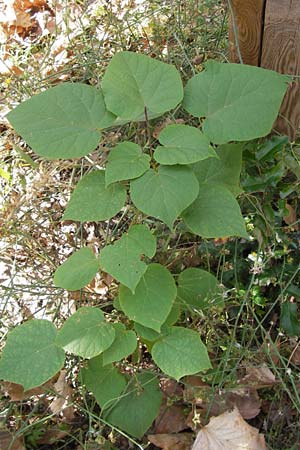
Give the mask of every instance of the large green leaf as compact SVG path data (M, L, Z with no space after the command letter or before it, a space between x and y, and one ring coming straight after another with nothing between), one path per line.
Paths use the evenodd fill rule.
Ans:
M153 257L156 251L156 240L155 238L146 225L133 225L126 234L124 234L115 244L107 246L101 251L100 258L100 265L103 270L111 275L134 292L137 285L143 274L145 273L147 266L141 259L141 255L145 255L150 258Z
M55 342L57 331L54 325L48 320L31 320L17 327L8 334L6 345L2 353L2 357L0 361L0 379L23 385L24 391L41 385L53 377L62 367L64 363L65 355L64 351Z
M172 309L163 325L161 327L161 331L159 332L138 323L134 323L134 327L137 333L143 340L151 342L156 341L161 335L166 333L169 327L175 323L176 323L180 316L181 310L179 303L175 303L172 308Z
M177 291L174 279L168 270L163 266L159 264L150 264L137 286L134 295L126 286L120 285L119 297L121 308L130 319L156 331L160 332L161 326L166 320L172 308L176 295Z
M184 221L188 227L194 234L199 235L205 238L216 238L234 236L248 237L239 205L234 196L224 185L206 185L201 185L199 194L197 199L190 207L186 209L182 215Z
M54 285L71 291L78 290L89 284L99 270L99 260L95 256L92 250L88 247L84 247L74 253L55 271L54 278Z
M105 417L106 421L112 424L131 435L138 438L142 437L151 425L158 414L162 399L162 395L159 387L159 383L157 377L153 373L145 372L134 376L133 376L127 386L125 394Z
M290 77L284 76L275 72L252 66L236 64L225 64L210 60L206 65L206 70L196 75L188 81L185 91L184 106L189 113L197 117L206 117L203 129L212 142L220 144L233 140L240 141L245 141L264 136L269 133L275 120L289 81L291 81Z
M182 82L179 73L175 67L151 58L145 55L132 52L124 51L114 55L107 68L103 78L102 87L107 108L122 119L131 120L145 120L145 109L147 109L148 116L155 115L159 115L177 106L181 101L183 97L183 91Z
M131 182L131 187L130 192L131 198L135 206L145 214L156 217L166 223L171 230L175 220L183 210L187 208L197 197L199 190L199 185L196 176L189 167L181 166L160 166L157 171L150 169L141 177Z
M103 352L112 345L115 338L115 330L113 326L105 321L103 313L99 308L89 307L81 307L70 317L66 321L57 334L56 343L69 352L84 358L92 358Z
M112 344L108 349L104 351L103 356L103 364L105 365L114 362L119 361L124 358L125 358L134 352L137 346L137 342L136 335L133 330L126 330L125 326L121 323L114 323L113 326L115 330L115 339Z
M280 325L285 332L286 332L288 336L300 336L300 325L298 317L297 304L298 303L293 303L288 301L283 303L282 304L281 306Z
M6 116L12 125L37 154L50 159L63 158L77 158L88 154L96 148L101 136L101 130L113 124L116 118L113 114L107 111L101 91L94 87L78 83L64 83L39 94L22 103Z
M140 176L149 168L150 160L149 155L143 153L141 149L137 144L130 142L122 142L109 152L107 167L106 165L105 176L106 186L117 181L127 180L136 178Z
M219 158L210 158L193 165L193 169L201 186L202 183L213 184L222 184L234 194L235 196L241 193L242 190L240 186L240 176L242 165L242 156L243 144L239 143L233 144L226 144L219 147L216 151Z
M223 302L217 278L215 276L204 270L196 268L189 268L180 273L178 280L178 299L195 308L204 309L214 306L223 306Z
M154 155L155 160L161 164L169 165L182 164L190 164L216 156L214 149L210 145L209 139L198 129L191 126L179 124L173 124L164 128L159 137L159 142L163 145L156 148Z
M118 369L111 364L103 365L103 360L102 355L89 360L87 366L81 370L82 383L92 392L101 408L104 409L109 407L116 402L125 389L126 387L126 378L118 370Z
M197 332L186 328L178 327L172 327L167 334L164 335L154 344L151 352L153 359L160 369L166 374L174 378L178 381L182 376L194 374L201 371L204 371L212 367L208 356L206 347L202 342L198 333Z
M72 194L63 217L64 220L87 221L101 221L109 219L118 213L124 205L126 198L126 191L125 187L118 183L112 185L106 188L105 185L105 176L104 171L94 171L85 175L84 175L75 188L74 192Z

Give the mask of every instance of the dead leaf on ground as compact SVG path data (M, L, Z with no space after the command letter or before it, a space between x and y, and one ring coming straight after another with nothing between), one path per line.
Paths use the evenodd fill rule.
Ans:
M74 417L74 407L69 404L72 394L72 389L69 385L66 379L66 370L61 370L59 377L57 381L53 387L59 396L50 403L50 410L55 414L59 414L61 411L63 415L67 422L72 421Z
M274 375L271 371L267 366L263 366L257 367L252 366L250 367L246 367L246 375L237 382L240 384L250 386L256 389L266 388L276 383L276 379Z
M232 412L226 412L219 416L211 419L208 425L207 425L199 432L191 450L267 450L263 434L259 434L259 430L247 424L240 414L236 407Z
M156 446L164 450L190 450L193 439L193 435L190 433L179 433L175 434L164 434L148 435L149 441Z
M168 397L179 397L181 398L183 394L183 390L180 384L174 380L170 379L162 378L160 384L162 392Z
M187 428L186 421L186 417L184 413L184 407L182 406L170 405L169 407L165 402L160 409L158 416L155 421L155 433L158 434L173 433L177 433Z
M19 437L13 440L13 436L10 432L3 430L1 431L0 432L0 450L26 450L24 444L23 438Z
M22 385L10 382L3 382L1 383L3 387L2 390L4 392L9 396L11 401L21 401L28 398L32 396L41 395L45 394L48 390L53 388L53 381L49 381L43 385L42 386L25 391Z

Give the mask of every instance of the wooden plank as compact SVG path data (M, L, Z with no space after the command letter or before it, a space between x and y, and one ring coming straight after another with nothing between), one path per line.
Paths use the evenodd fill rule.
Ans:
M275 70L281 73L287 74L300 75L300 0L267 0L266 5L264 31L262 45L262 49L261 66L265 68ZM279 117L274 127L280 133L288 135L291 141L295 140L296 134L300 124L300 85L298 81L292 84L289 88L282 105Z
M243 63L258 66L260 62L261 46L262 37L263 17L265 0L230 0L230 6L233 14L230 14L229 19L229 39L230 61L233 62L240 62L236 45L235 29L238 36L239 47Z

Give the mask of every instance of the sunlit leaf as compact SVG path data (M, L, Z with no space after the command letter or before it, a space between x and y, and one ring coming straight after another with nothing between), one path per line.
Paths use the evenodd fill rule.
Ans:
M99 308L89 307L81 307L73 315L68 318L58 333L56 340L57 345L59 345L69 352L84 358L92 358L98 355L111 346L115 338L115 330L111 324L105 321L103 313Z
M159 61L142 54L127 51L123 51L114 55L107 68L102 83L102 87L108 110L112 112L122 119L131 120L145 120L145 109L148 116L159 115L177 106L183 98L183 91L182 82L179 73L175 67Z
M101 137L101 130L112 125L116 118L113 114L107 111L101 91L94 87L79 83L62 83L39 94L22 103L6 116L14 128L37 154L49 159L66 158L77 158L88 154L96 148Z

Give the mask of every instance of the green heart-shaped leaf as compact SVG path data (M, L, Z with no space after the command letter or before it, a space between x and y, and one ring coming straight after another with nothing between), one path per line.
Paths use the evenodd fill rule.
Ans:
M103 270L111 275L134 292L137 285L140 279L147 269L147 265L142 261L140 259L143 254L150 258L153 257L156 251L156 240L146 225L133 225L126 234L123 234L122 236L115 244L107 246L101 251L100 258L100 265Z
M120 118L128 120L146 120L145 111L146 109L148 117L160 115L169 110L174 108L179 104L183 97L183 91L182 82L179 73L175 67L159 61L142 54L127 51L123 51L114 55L107 68L102 83L102 87L107 108Z
M233 194L222 185L206 185L204 184L200 186L200 191L197 199L190 207L186 209L182 215L184 222L193 233L206 238L217 238L231 236L239 236L247 238L248 236L243 218L241 214L240 207Z
M105 176L106 186L117 181L127 180L136 178L142 175L149 167L150 157L142 152L141 148L137 144L130 142L122 142L109 152L107 167L106 165Z
M174 279L168 270L163 266L159 264L150 264L137 286L134 294L122 284L119 291L119 299L121 307L124 312L130 319L156 331L160 331L161 326L166 320L172 308L173 303L175 299L177 291Z
M124 205L126 198L126 191L125 187L118 183L112 185L106 188L105 185L105 176L104 171L95 171L88 174L84 175L75 188L74 192L72 194L63 217L63 220L71 220L84 222L87 221L102 221L110 219L119 212Z
M41 385L53 377L63 366L65 357L65 353L56 343L57 330L51 322L44 320L35 319L18 326L8 334L6 345L5 345L0 362L0 379L23 385L25 391Z
M204 371L212 367L208 356L206 347L202 342L198 333L192 330L181 327L173 327L154 344L151 352L153 359L160 369L166 374L178 380L185 375L191 375L201 371Z
M22 103L6 116L14 128L37 154L49 159L66 158L78 158L92 152L97 146L101 137L101 130L112 125L116 118L113 114L107 111L101 91L94 87L78 83L62 83L39 94Z
M287 88L287 84L291 81L290 77L281 75L276 72L242 64L225 64L210 60L206 65L206 69L189 80L185 88L184 107L192 115L198 117L206 117L203 128L204 132L214 144L222 144L233 140L240 141L245 141L267 135L271 130Z
M55 272L54 277L54 285L72 291L78 290L89 284L95 276L99 269L99 260L95 256L92 250L86 246L73 253Z
M213 157L217 156L215 151L210 145L209 139L199 130L197 128L186 125L174 124L175 125L170 125L163 129L159 136L159 141L164 146L156 148L154 155L155 160L161 164L169 165L184 164L190 164Z
M92 358L103 352L112 345L115 338L115 330L112 325L104 320L104 316L102 312L99 308L89 307L81 307L70 317L66 321L58 333L56 340L57 345L59 345L69 352L84 358Z
M171 230L175 220L185 208L187 208L197 197L199 190L199 185L196 177L189 167L181 166L160 166L157 171L150 169L141 177L131 182L130 192L131 198L135 206L145 214L156 217L166 223Z

